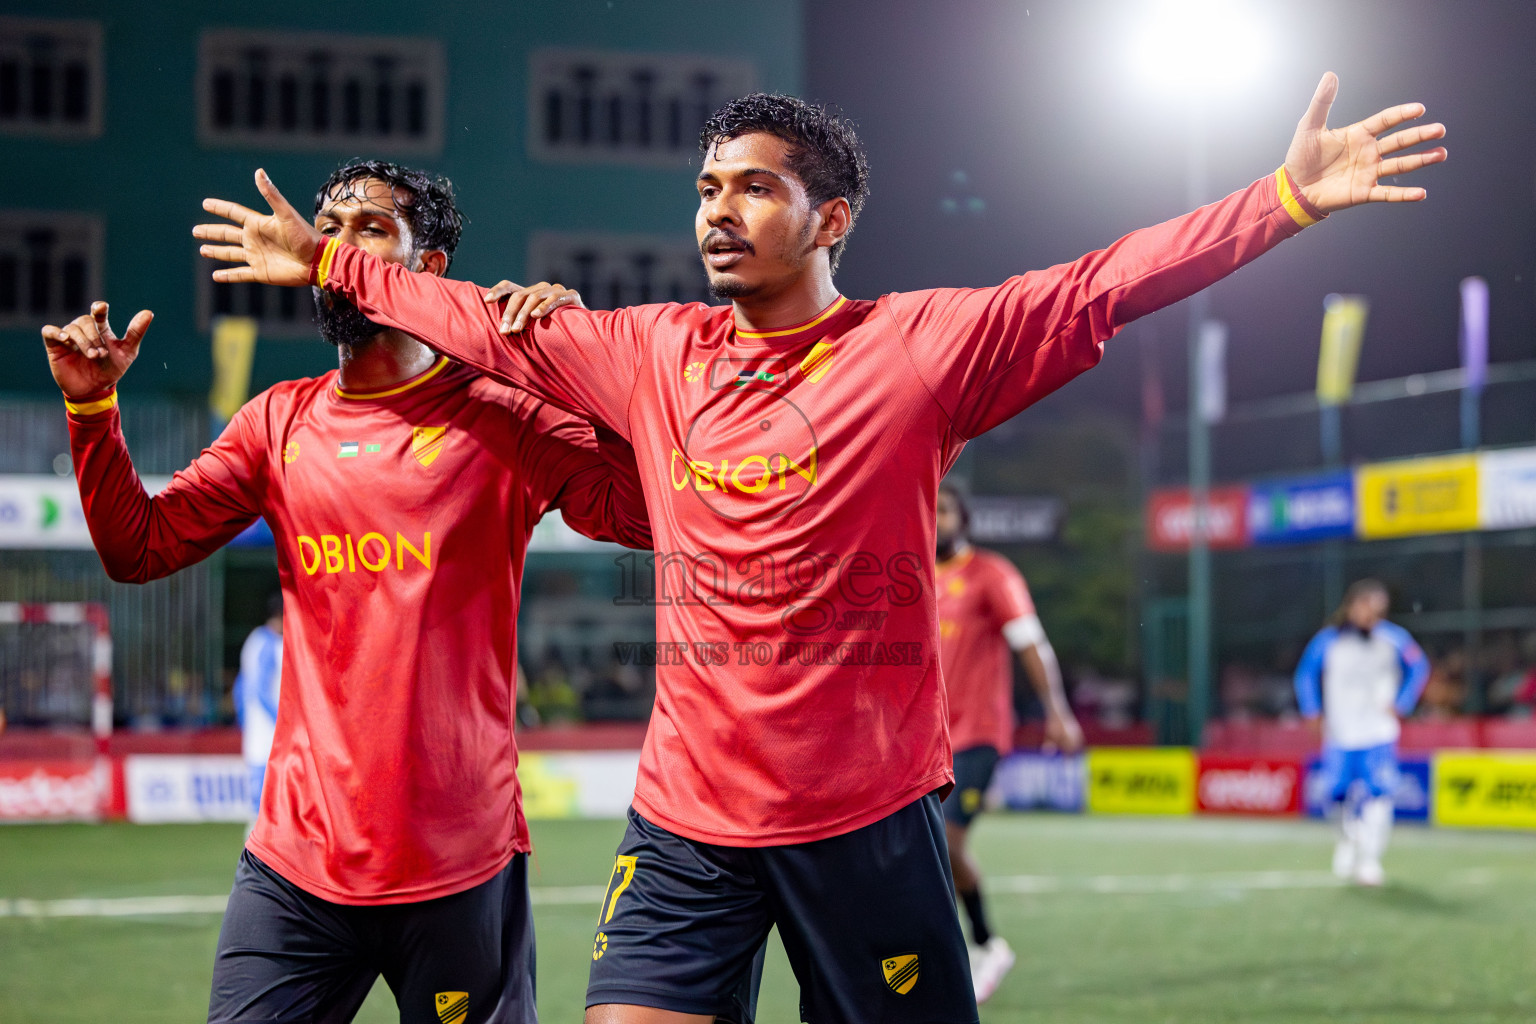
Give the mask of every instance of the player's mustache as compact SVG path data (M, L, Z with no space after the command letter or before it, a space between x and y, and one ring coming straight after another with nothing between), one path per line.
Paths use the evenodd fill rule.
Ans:
M755 254L755 246L747 239L725 228L713 228L706 235L700 244L701 255L707 255L712 244L722 239L726 240L740 247L749 254Z

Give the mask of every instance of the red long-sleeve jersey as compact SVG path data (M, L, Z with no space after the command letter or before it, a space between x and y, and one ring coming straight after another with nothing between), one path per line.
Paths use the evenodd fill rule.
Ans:
M988 745L1003 753L1010 752L1015 725L1013 706L1013 651L1002 631L1007 624L1036 612L1024 578L1013 564L996 552L970 547L953 559L937 566L936 602L939 621L941 667L949 703L949 727L952 746L958 750Z
M728 845L763 846L816 840L859 828L952 781L934 595L935 489L962 445L1097 363L1104 342L1124 324L1211 284L1321 217L1300 198L1283 170L1220 202L1128 236L1075 262L1013 278L994 288L902 292L866 302L840 298L804 325L769 331L739 330L729 307L668 304L598 312L563 310L509 340L498 333L498 315L475 285L415 274L334 242L316 253L314 282L346 295L373 320L403 328L499 380L515 382L632 440L657 543L656 575L658 696L641 763L634 806L648 819L689 838Z
M205 558L260 515L273 529L284 601L285 648L278 720L260 813L248 848L291 882L329 901L352 904L415 902L467 889L492 876L529 843L515 770L516 621L526 541L543 512L559 506L567 522L586 535L649 549L651 541L632 457L621 442L599 448L589 425L440 357L432 369L398 386L367 394L340 390L336 374L278 384L243 406L216 442L155 497L148 497L130 461L113 395L70 403L69 419L76 472L92 539L113 579L142 583Z

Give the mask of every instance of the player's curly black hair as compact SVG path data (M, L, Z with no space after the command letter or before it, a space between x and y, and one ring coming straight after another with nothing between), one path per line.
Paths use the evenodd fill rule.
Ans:
M317 192L315 199L315 214L319 212L327 200L341 200L353 196L352 185L364 179L375 179L390 186L396 206L410 227L415 251L440 250L446 254L450 266L466 220L457 208L453 182L443 176L385 161L357 159L344 164L333 171Z
M852 123L826 106L779 94L754 93L726 103L704 123L700 137L700 151L706 155L714 144L757 131L777 136L791 145L790 169L799 177L813 206L841 196L849 202L851 212L849 234L869 194L869 169L866 155ZM831 270L836 270L847 239L847 235L829 250Z

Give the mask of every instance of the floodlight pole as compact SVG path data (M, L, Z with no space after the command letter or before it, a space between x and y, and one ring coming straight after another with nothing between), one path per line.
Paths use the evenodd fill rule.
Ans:
M1187 710L1188 744L1199 748L1211 704L1212 574L1208 529L1211 474L1210 434L1203 399L1200 334L1209 312L1209 295L1203 289L1187 299L1188 332L1189 396L1188 402L1189 482L1193 510L1188 563L1188 677ZM1196 91L1189 102L1189 140L1186 176L1186 206L1191 210L1205 204L1208 187L1207 121L1204 96Z

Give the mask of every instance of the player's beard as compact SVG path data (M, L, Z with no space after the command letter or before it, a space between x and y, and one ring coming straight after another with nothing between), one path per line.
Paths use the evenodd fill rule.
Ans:
M789 239L780 247L778 258L787 263L797 263L803 268L808 265L815 248L813 241L817 224L808 217L797 238ZM730 301L750 296L765 287L762 283L749 283L727 271L719 276L710 275L709 288L714 298L719 301ZM740 240L747 248L748 253L755 256L757 247L733 232L717 228L708 233L700 246L702 256L707 250L707 245L720 233Z
M959 545L961 538L959 534L948 537L939 537L936 549L937 560L941 562L946 561L954 556Z
M334 293L328 293L319 288L312 288L315 322L323 338L335 346L359 346L371 340L388 328L369 319L347 299Z

